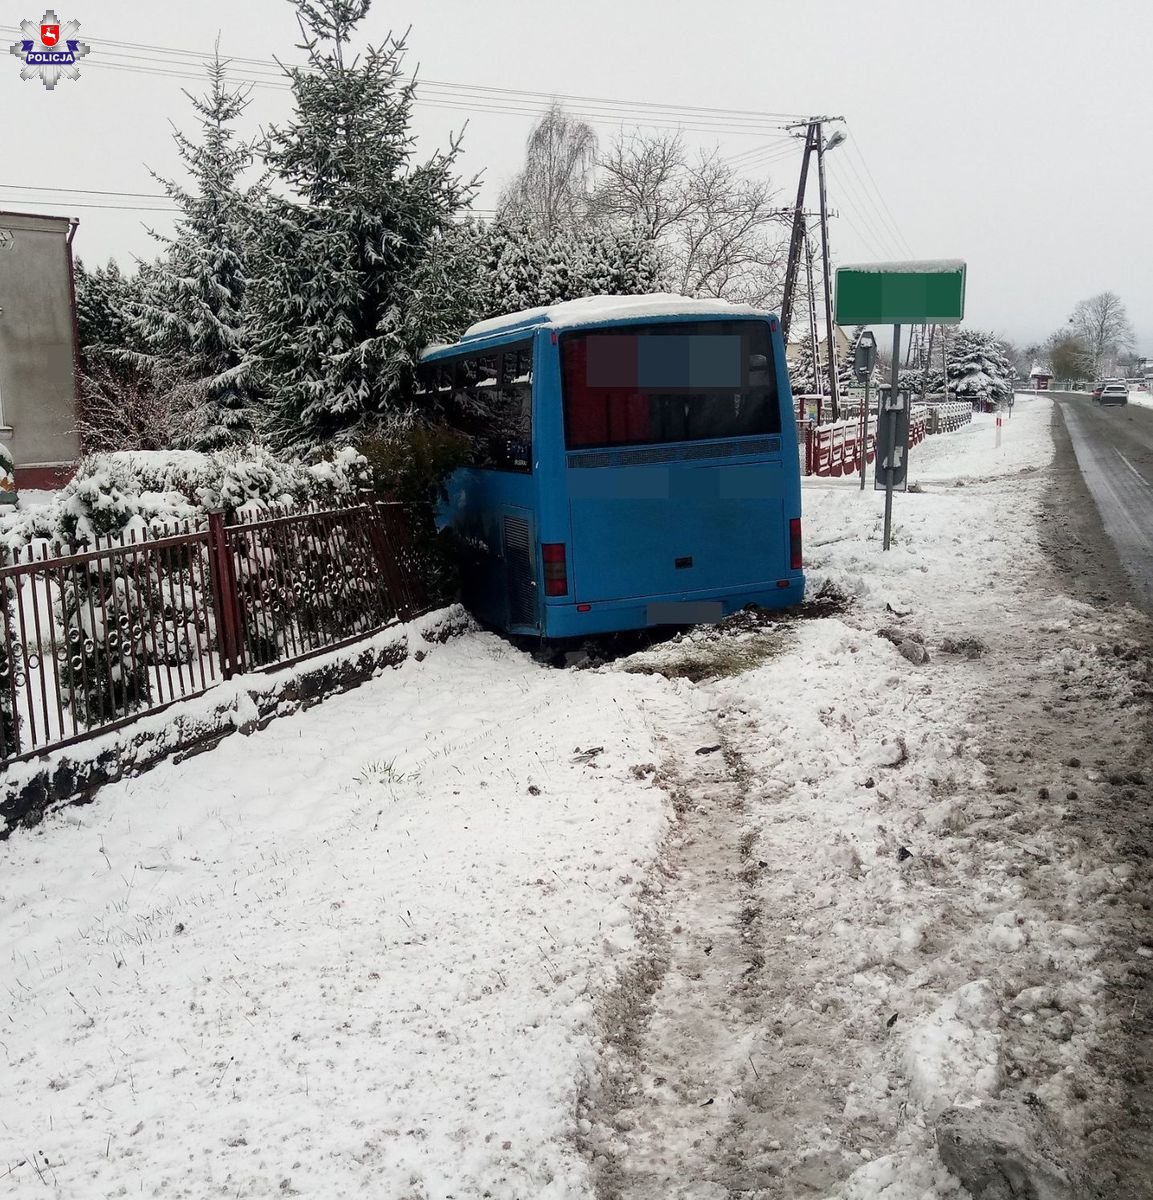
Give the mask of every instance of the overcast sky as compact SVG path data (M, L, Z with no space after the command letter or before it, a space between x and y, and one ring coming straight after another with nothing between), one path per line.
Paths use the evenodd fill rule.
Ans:
M685 106L776 114L844 115L849 141L828 155L834 259L960 257L969 263L966 323L989 327L1026 346L1065 324L1076 301L1108 288L1121 294L1136 328L1138 351L1153 355L1153 159L1149 127L1153 112L1153 5L1146 0L978 0L946 5L930 0L713 0L589 0L560 6L515 0L378 0L362 28L370 40L411 25L409 64L431 83L415 117L421 148L428 151L467 119L465 168L486 174L477 206L491 207L501 184L517 167L539 99L515 91L597 97L595 128L603 142L639 123L625 101L653 104L654 119L684 126L687 141L717 148L753 174L768 175L785 204L794 194L801 148L774 128L781 120L686 114ZM287 0L202 0L192 5L120 0L116 5L54 2L61 22L77 19L92 50L77 81L63 80L51 94L37 80L21 81L19 60L0 53L0 112L4 116L0 209L70 214L81 219L75 246L86 261L152 255L145 223L164 230L172 219L146 196L97 196L89 191L156 193L145 164L164 174L177 171L169 122L192 125L181 87L202 90L188 74L219 33L223 54L270 64L235 63L236 77L260 73L246 133L287 115L290 98L270 60L299 61L294 13ZM10 45L23 18L39 23L43 9L2 2L0 41ZM504 89L473 100L432 83Z

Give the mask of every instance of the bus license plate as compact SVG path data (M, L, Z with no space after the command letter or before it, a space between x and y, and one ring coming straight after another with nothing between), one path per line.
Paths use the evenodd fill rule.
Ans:
M658 602L647 605L647 625L665 624L684 625L692 624L713 623L720 621L723 616L723 606L720 601L713 602Z

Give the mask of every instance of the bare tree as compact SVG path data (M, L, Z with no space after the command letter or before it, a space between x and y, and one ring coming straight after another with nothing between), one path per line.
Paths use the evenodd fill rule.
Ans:
M77 425L84 453L129 450L158 450L171 448L177 440L179 426L175 411L180 399L176 394L183 381L171 379L169 388L161 385L153 371L99 357L91 361L85 374L81 376Z
M616 142L598 161L598 179L592 209L595 216L615 222L628 222L658 247L664 286L683 295L717 297L764 305L779 295L785 252L782 227L772 207L772 194L767 183L742 179L714 150L691 162L679 135L646 135L635 133Z
M1074 309L1071 321L1074 331L1083 342L1090 359L1093 373L1098 375L1106 357L1131 347L1133 343L1133 330L1124 304L1116 293L1105 291L1078 303Z
M502 193L498 208L503 216L516 216L547 235L551 235L582 220L586 214L597 149L597 138L591 126L570 116L559 102L554 101L532 130L527 143L525 165Z
M1068 328L1055 331L1046 341L1042 349L1050 367L1057 378L1063 381L1078 381L1093 373L1092 358L1081 335Z

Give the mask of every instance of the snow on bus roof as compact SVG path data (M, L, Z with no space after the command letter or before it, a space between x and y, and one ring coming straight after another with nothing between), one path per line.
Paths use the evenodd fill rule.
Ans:
M666 293L637 295L598 295L525 310L478 322L468 328L462 338L476 338L518 327L544 325L556 328L582 325L620 318L677 315L714 315L765 316L765 311L746 304L737 304L717 299L697 299Z
M965 269L965 261L958 259L939 259L937 260L914 260L879 262L846 264L839 266L838 270L862 273L875 273L896 274L913 273L924 274L958 272Z

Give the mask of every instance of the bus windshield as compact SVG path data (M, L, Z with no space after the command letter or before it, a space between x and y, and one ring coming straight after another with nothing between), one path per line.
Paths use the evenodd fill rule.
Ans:
M678 322L616 327L562 334L560 343L566 447L576 449L719 439L780 433L780 411L768 324L761 321Z

